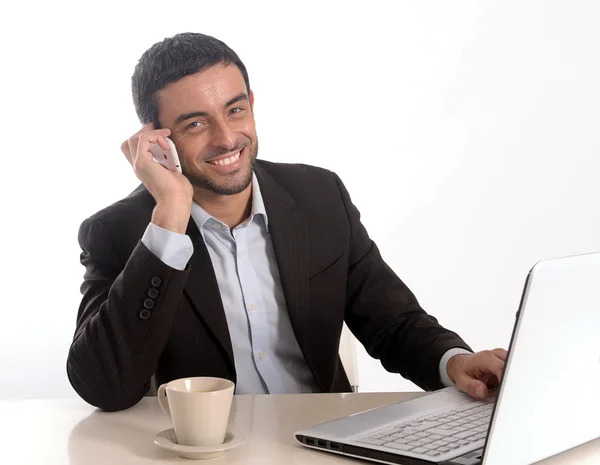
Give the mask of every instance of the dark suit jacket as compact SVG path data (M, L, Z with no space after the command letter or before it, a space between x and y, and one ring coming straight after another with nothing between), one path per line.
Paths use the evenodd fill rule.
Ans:
M236 380L232 346L215 275L208 252L194 221L190 220L187 233L193 241L194 253L185 271L173 270L152 254L140 240L150 220L156 202L141 185L129 196L85 220L80 227L81 262L86 268L74 339L68 355L67 372L72 386L84 400L105 410L121 410L133 405L149 392L152 381L158 384L182 377L213 376ZM442 387L437 366L444 352L453 347L469 348L456 334L443 328L421 308L413 294L385 263L360 221L359 215L340 179L332 172L311 166L278 164L258 160L256 170L269 219L269 226L291 323L301 350L323 392L341 392L351 390L338 355L340 334L344 320L372 357L378 358L388 371L397 372L428 391Z

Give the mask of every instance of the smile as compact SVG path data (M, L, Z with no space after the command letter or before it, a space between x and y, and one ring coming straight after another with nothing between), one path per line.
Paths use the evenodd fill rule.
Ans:
M241 151L240 151L230 157L223 159L208 161L207 163L218 166L226 166L236 162L240 157Z

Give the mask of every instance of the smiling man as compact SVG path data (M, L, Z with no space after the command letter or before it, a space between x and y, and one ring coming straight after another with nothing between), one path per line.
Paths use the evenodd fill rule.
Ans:
M72 387L88 402L107 411L127 409L164 382L189 376L214 376L234 380L237 394L320 392L349 392L350 386L337 352L344 320L372 357L378 358L387 370L399 373L429 391L453 384L479 398L501 378L506 352L502 349L474 353L458 335L442 326L421 308L413 294L386 264L360 221L360 216L341 180L333 172L312 166L273 163L257 160L258 144L253 111L254 100L245 66L236 54L220 40L200 34L185 33L155 44L142 55L132 78L133 100L143 128L122 144L122 150L142 184L126 198L85 219L80 228L81 263L86 267L75 334L68 356L67 371ZM167 136L175 143L183 174L168 170L153 160L150 147L153 142L168 150Z

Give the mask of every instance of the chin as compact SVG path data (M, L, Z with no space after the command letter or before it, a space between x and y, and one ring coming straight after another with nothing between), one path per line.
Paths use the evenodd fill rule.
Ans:
M203 189L215 194L222 195L233 195L238 194L245 190L251 183L254 170L253 169L253 164L251 166L232 174L230 179L225 182L213 178L208 176L200 176L186 173L186 176L194 187Z

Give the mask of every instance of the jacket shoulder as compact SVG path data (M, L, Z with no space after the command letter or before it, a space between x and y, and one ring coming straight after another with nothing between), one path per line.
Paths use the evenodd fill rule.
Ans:
M126 197L98 211L84 221L92 223L98 222L102 223L105 227L109 228L116 225L120 227L130 226L134 226L137 221L141 219L149 222L155 202L151 194L141 184Z
M143 235L150 221L155 204L153 196L141 185L126 197L98 211L83 221L79 227L78 240L82 249L87 251L100 250L104 252L111 250L117 253L122 263L126 262L131 252Z
M309 188L317 188L322 189L328 186L337 189L337 180L339 179L335 173L325 168L312 165L296 163L278 163L263 161L258 162L259 169L263 169L267 173L276 181L287 189L292 193L297 192L302 192L306 193Z

